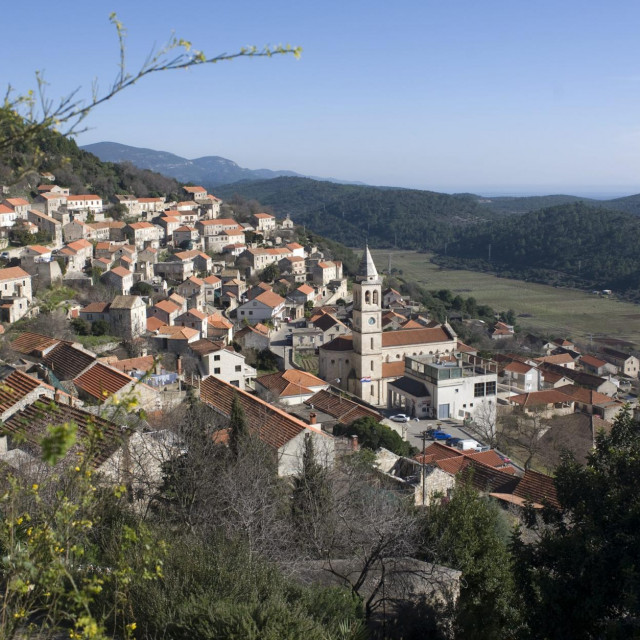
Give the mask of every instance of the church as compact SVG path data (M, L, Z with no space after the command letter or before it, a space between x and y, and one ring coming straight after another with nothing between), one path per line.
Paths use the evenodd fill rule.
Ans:
M451 357L457 350L457 335L447 323L434 327L430 327L384 331L382 325L382 282L368 248L366 246L353 287L353 303L352 334L338 337L319 348L319 376L334 385L354 394L369 403L378 407L396 406L390 399L388 384L405 376L405 358L414 356Z

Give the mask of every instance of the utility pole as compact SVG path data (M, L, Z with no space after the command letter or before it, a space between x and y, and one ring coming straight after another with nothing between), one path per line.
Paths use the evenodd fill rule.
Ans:
M425 497L426 465L425 461L426 457L426 448L427 430L424 430L421 434L423 447L422 448L422 506L425 507Z

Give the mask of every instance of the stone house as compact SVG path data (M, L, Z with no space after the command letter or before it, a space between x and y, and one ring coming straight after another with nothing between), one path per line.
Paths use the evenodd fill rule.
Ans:
M170 300L163 300L156 303L156 304L149 308L148 316L156 318L163 322L166 325L173 325L175 320L182 311L182 308L174 302Z
M29 209L27 216L27 220L37 226L39 231L49 235L52 240L52 244L57 247L62 245L62 226L60 222L48 216L33 209Z
M143 335L146 331L146 306L143 300L140 296L126 295L117 295L109 305L108 314L108 318L111 328L112 335L118 336L129 340Z
M246 319L251 323L262 322L266 320L275 321L282 319L285 306L285 299L271 291L266 291L252 300L247 302L239 307L237 313L237 319L242 320Z
M258 323L255 325L248 325L237 331L233 337L234 341L238 343L244 351L251 349L258 351L270 348L270 329L265 325Z
M601 354L604 360L618 367L619 372L631 378L638 378L640 364L640 360L636 356L608 347L603 347Z
M155 263L154 268L154 274L167 280L175 282L181 282L194 275L194 266L192 260L178 261L180 260L174 260L172 261Z
M193 308L175 317L173 324L177 326L189 327L198 331L201 338L208 338L208 318L207 314L194 308Z
M2 201L2 204L12 209L17 214L20 219L27 220L28 212L31 206L29 202L22 198L7 198Z
M71 195L67 196L67 210L77 215L82 214L87 214L88 212L95 213L101 212L103 209L103 201L98 195L92 194L84 194L80 195Z
M118 266L107 271L101 275L100 279L105 285L114 289L121 295L128 296L133 285L133 273L121 266Z
M66 206L67 200L67 196L60 193L47 192L49 193L39 193L35 200L39 204L44 204L44 213L47 215L52 216L53 213L57 212L62 208Z
M183 225L174 230L173 235L173 244L175 248L180 247L188 249L192 249L200 246L200 236L198 231L195 227Z
M138 198L138 205L140 213L156 212L160 212L164 210L166 197L145 197L143 198Z
M32 300L32 284L31 275L19 267L8 267L10 268L0 269L0 321L5 322L12 323L23 317L28 313L30 304Z
M220 294L222 287L222 280L215 275L210 275L203 279L204 287L205 304L214 305L216 299L216 295Z
M159 244L161 229L158 227L148 222L136 222L127 224L124 228L124 234L138 249L142 249L146 247L159 248Z
M251 220L255 230L268 237L276 228L276 220L275 216L265 213L259 213L252 215Z

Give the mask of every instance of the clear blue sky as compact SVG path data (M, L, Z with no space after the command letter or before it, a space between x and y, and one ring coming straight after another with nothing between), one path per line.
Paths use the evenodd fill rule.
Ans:
M209 54L234 51L244 45L290 43L304 47L302 59L243 60L150 77L94 112L87 123L92 129L78 138L81 144L106 140L170 151L189 158L220 154L250 168L291 169L305 174L451 192L506 193L640 193L640 3L635 0L612 2L585 0L499 0L341 0L307 1L129 0L32 0L3 7L3 50L0 78L23 90L32 85L33 71L44 69L54 97L81 85L86 96L95 77L106 87L117 71L117 42L107 15L115 10L128 29L128 52L132 70L155 44L165 43L172 30Z

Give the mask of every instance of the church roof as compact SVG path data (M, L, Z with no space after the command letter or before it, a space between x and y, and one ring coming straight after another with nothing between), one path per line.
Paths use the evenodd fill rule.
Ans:
M358 271L358 277L369 280L378 278L378 273L374 262L367 245L366 245L360 264Z

